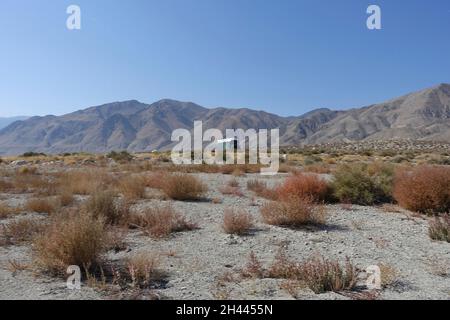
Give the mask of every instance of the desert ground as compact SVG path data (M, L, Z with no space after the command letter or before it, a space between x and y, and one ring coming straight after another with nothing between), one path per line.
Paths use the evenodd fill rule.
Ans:
M234 166L223 169L204 165L196 168L175 168L164 155L132 155L126 157L85 155L53 156L31 155L27 157L5 158L0 165L0 299L265 299L421 299L450 300L450 242L430 237L430 226L438 215L407 210L394 200L380 201L362 205L356 201L323 200L307 203L310 212L320 212L320 219L278 223L268 218L278 203L283 203L283 185L289 178L311 176L327 183L333 183L335 169L342 163L374 163L380 160L411 169L421 165L432 166L436 158L446 161L447 155L419 155L402 161L392 161L400 156L343 155L339 157L320 154L310 155L292 154L276 176L261 176L257 168ZM330 285L319 283L320 271L308 272L318 260L345 269L347 260L352 270L351 280L339 284L343 274L333 266L325 272L332 280ZM67 289L65 270L69 264L85 260L81 290ZM94 232L87 226L67 235L62 230L73 231L81 214L101 221L101 227ZM379 266L381 273L381 289L367 288L367 266ZM185 184L199 191L185 197L186 189L174 194L172 189ZM84 232L89 233L95 243L99 242L96 248L85 243ZM449 226L442 226L441 234L448 235ZM448 173L448 166L439 164L438 169ZM65 219L76 222L67 225ZM167 186L171 180L176 186ZM105 236L109 240L100 243Z

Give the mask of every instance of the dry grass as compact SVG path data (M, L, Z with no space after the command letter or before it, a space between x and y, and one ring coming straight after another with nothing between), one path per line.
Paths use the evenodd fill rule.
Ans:
M294 262L288 259L284 251L280 250L271 266L267 269L264 268L252 251L248 263L242 271L242 276L247 277L285 279L297 282L298 285L304 284L317 294L328 292L330 291L337 292L352 290L356 287L358 273L356 268L347 257L345 264L341 265L338 261L326 259L320 256L312 257L301 263Z
M13 275L17 274L19 272L24 271L30 269L30 265L23 263L17 260L10 260L8 261L8 265L7 267L9 271L13 273Z
M87 212L91 214L95 218L100 218L104 220L106 224L112 225L116 225L126 223L128 219L129 215L129 204L124 200L116 200L116 194L111 191L99 191L92 194L85 206Z
M337 261L333 260L329 260L319 256L310 258L302 263L295 263L288 260L285 255L279 254L269 270L269 276L275 278L281 278L301 281L307 285L311 290L317 294L323 293L331 291L336 292L351 290L355 289L358 274L356 268L348 258L343 266Z
M62 206L67 207L65 206L69 206L73 204L75 200L73 193L69 190L67 189L63 189L58 197L59 197L59 201L61 205Z
M175 232L180 232L192 230L197 228L197 224L186 220L184 216L177 212L169 205L163 206L153 206L140 213L135 213L131 215L129 223L131 227L137 227L153 238L164 238Z
M30 241L38 234L42 232L44 228L44 224L42 222L35 219L28 218L26 219L20 219L1 226L2 227L0 235L0 244L5 245L14 245Z
M66 172L60 176L60 184L66 187L71 193L75 194L84 195L88 195L102 189L106 186L112 183L112 178L108 175L106 171L99 169L85 169L83 170L74 170Z
M435 217L434 220L431 221L429 225L429 235L431 239L439 241L445 241L450 243L450 214L446 214L439 217Z
M264 277L265 275L265 271L261 263L253 251L252 251L249 256L248 260L243 270L241 270L241 275L245 278L255 278L259 279Z
M19 214L23 209L24 208L18 207L12 207L4 203L0 203L0 219L4 219L9 217L13 215Z
M147 187L154 189L162 189L164 184L164 182L167 178L168 174L167 172L160 171L156 171L158 172L152 172L149 174L145 176L145 183Z
M230 234L243 235L248 234L253 227L253 219L251 215L243 209L239 210L229 209L225 209L223 221L223 225L222 226L225 233Z
M318 176L314 174L306 174L298 173L289 177L285 180L284 184L277 189L279 199L284 200L290 197L307 198L312 200L317 203L323 202L329 198L330 193L330 189L327 182Z
M383 264L379 264L381 280L381 286L382 288L386 288L388 287L397 281L399 276L398 272L395 268L390 265L382 263Z
M133 175L135 176L127 176L123 178L119 181L118 188L120 193L128 200L136 200L145 198L145 195L147 180L142 176Z
M264 205L261 209L261 214L265 223L272 225L295 228L301 227L307 225L318 225L325 224L327 213L324 206L315 204L312 200L294 197L290 197L283 201L271 202Z
M42 213L47 213L49 214L54 213L61 207L61 203L57 199L53 198L34 198L36 199L31 199L26 202L25 209L31 212Z
M329 165L327 164L312 164L314 165L309 165L305 167L304 168L304 172L307 172L319 174L327 174L331 173L331 169Z
M207 192L207 188L199 179L194 176L186 174L179 174L175 173L167 176L162 188L163 192L170 198L174 200L186 201L187 200L198 200Z
M157 254L141 253L135 255L128 259L126 264L127 266L128 275L130 278L132 287L137 288L146 288L150 286L153 281L161 279L163 276L162 272L159 269L161 262L161 257Z
M108 234L104 223L101 219L97 219L86 213L74 213L60 216L54 219L42 235L36 238L34 242L34 248L36 256L36 261L39 267L46 271L56 274L64 275L68 266L72 265L76 265L87 270L90 268L101 265L102 257L108 246Z
M450 167L424 166L419 166L411 171L403 170L398 170L395 177L394 190L394 197L403 208L413 211L424 213L444 213L450 211Z
M226 185L230 187L237 188L239 188L240 185L238 180L234 178L232 179L230 179L227 183Z

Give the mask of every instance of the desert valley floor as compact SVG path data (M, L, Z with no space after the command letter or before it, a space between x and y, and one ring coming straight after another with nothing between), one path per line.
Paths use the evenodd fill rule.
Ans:
M126 231L123 236L124 247L119 250L111 250L106 254L109 261L119 261L138 253L156 253L160 258L164 276L145 290L140 290L138 295L120 290L109 290L83 284L82 290L67 290L65 279L39 273L33 266L33 246L28 242L0 246L0 299L169 299L450 299L450 243L431 240L428 234L428 217L417 215L393 205L377 206L364 206L333 204L325 206L329 215L326 225L292 229L265 224L261 219L260 208L267 200L259 197L246 188L247 181L256 179L265 181L269 187L282 183L288 174L282 173L272 177L251 173L236 177L217 173L192 173L209 187L202 201L175 201L156 196L148 189L152 196L134 201L132 207L135 212L158 205L170 203L175 210L197 225L194 230L175 233L164 239L152 239L138 229ZM269 267L280 253L292 261L300 261L318 255L343 262L349 257L359 272L359 289L347 292L316 294L306 287L292 280L254 277L241 277L242 271L248 263L251 252L258 259L263 267ZM244 209L254 218L255 224L247 235L241 236L225 234L222 227L224 211L231 208ZM365 269L372 265L382 266L383 290L372 291L365 288ZM1 193L0 197L2 202L12 207L23 206L32 195L24 193ZM24 212L1 220L2 225L22 219L46 219L47 213ZM234 179L234 188L240 192L224 192L222 187ZM82 203L88 196L75 195L75 203ZM323 179L330 178L324 173Z

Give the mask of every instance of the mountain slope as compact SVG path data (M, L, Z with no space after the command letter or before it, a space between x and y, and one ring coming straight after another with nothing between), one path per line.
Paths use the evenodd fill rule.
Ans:
M172 131L179 128L192 130L194 121L202 119L204 129L217 128L225 133L225 129L268 129L279 128L281 145L311 144L344 141L357 141L373 139L408 138L423 140L450 140L450 84L442 84L437 86L371 106L343 111L335 111L328 109L317 109L298 117L282 117L265 112L247 109L205 108L190 102L181 102L173 100L162 100L149 105L134 100L107 104L78 111L61 116L32 117L23 121L17 121L0 130L0 154L20 154L30 150L49 153L76 152L103 152L114 150L145 151L170 148L173 144L170 140Z
M414 93L409 94L386 102L358 109L354 109L344 112L324 125L316 132L305 139L304 143L321 143L337 141L355 141L373 139L406 138L425 140L440 140L444 141L450 139L450 84L442 84L437 86Z

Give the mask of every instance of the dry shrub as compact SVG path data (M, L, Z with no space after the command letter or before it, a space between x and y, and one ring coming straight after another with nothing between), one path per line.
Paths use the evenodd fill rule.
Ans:
M223 195L231 195L239 197L243 197L244 195L240 188L238 187L234 187L226 185L227 186L220 187L219 190Z
M54 213L59 209L61 205L58 199L50 198L39 198L34 199L31 199L27 201L25 206L26 210L33 212L40 213L47 213L49 214Z
M194 176L186 174L181 174L175 173L167 176L166 180L164 181L162 190L168 197L174 200L186 201L187 200L197 200L203 196L207 192L207 188L199 179Z
M411 171L403 170L398 170L396 173L394 187L394 199L404 208L413 211L424 213L444 213L450 211L450 167L420 166Z
M356 287L358 273L356 268L347 257L344 267L337 261L333 260L329 260L319 256L310 258L302 263L295 263L287 259L285 255L281 253L276 258L268 272L269 277L276 278L296 280L303 282L316 294L324 293L329 291L336 292L352 290Z
M88 195L99 190L112 183L112 179L108 175L106 171L98 169L86 169L82 170L74 170L66 172L60 176L60 184L64 186L74 194L84 195Z
M450 214L445 214L447 215L443 215L440 217L435 217L433 221L430 222L429 229L429 235L431 239L439 241L445 241L450 243Z
M161 262L160 256L156 254L140 253L128 259L126 264L127 266L128 275L131 280L131 285L136 288L146 288L150 286L153 281L161 279L163 276L162 272L159 269Z
M186 218L176 211L169 205L163 206L156 206L149 208L142 212L131 215L129 223L130 227L137 227L142 229L145 233L154 238L164 238L175 232L180 232L192 230L197 228L197 224L186 220Z
M13 221L7 224L2 225L0 236L0 243L4 245L12 245L19 244L23 242L31 241L36 235L43 231L44 225L42 222L35 219L27 218L29 219L20 219L16 221Z
M239 181L237 179L233 178L234 179L230 179L227 183L226 185L230 187L237 188L239 187Z
M268 188L266 182L261 181L256 179L254 180L249 180L247 183L247 189L253 191L257 196L271 200L277 200L278 198L278 193L276 189L272 189Z
M281 201L275 201L265 204L261 209L261 214L265 223L272 225L296 228L308 225L318 225L326 223L326 211L324 206L315 204L312 200L305 198L292 197Z
M284 200L289 197L308 198L312 200L317 203L323 202L329 198L330 190L328 183L324 180L314 174L306 174L298 173L289 177L285 180L284 184L277 188L278 195L279 199Z
M253 226L253 219L251 215L247 212L243 210L226 209L224 213L223 223L223 227L224 231L228 234L244 235L249 233L249 232Z
M10 217L8 216L19 214L22 210L22 208L18 207L12 207L4 203L0 203L0 219L4 219Z
M116 194L111 191L99 191L92 194L85 206L87 212L91 214L95 218L99 218L104 220L106 224L113 225L117 225L122 223L126 223L129 215L129 204L124 200L116 200Z
M265 271L261 263L253 251L252 251L249 256L248 260L244 268L241 272L241 275L246 278L257 278L259 279L264 277L265 275Z
M147 182L145 178L141 176L128 176L121 179L119 183L118 188L120 192L126 199L131 200L143 199L145 196L146 186Z
M246 266L241 272L243 277L286 279L296 281L304 284L317 294L328 292L339 292L348 290L352 290L356 287L358 274L357 269L347 257L345 264L341 265L338 261L326 259L320 256L312 257L301 263L297 263L288 259L284 251L280 250L271 266L267 269L264 268L252 251Z
M155 172L152 172L149 174L145 176L145 182L147 187L154 189L162 189L163 187L164 182L167 178L168 174L167 172L159 171Z
M57 186L55 182L51 182L48 178L42 176L27 174L21 175L16 175L12 181L14 190L21 193L27 193L36 192L41 195L52 195L56 194Z
M40 267L49 272L62 275L66 273L66 268L71 265L76 265L87 270L94 267L101 265L102 257L108 246L108 234L103 220L94 218L92 215L84 213L63 215L55 218L42 235L34 240L34 248L36 256L36 262Z

